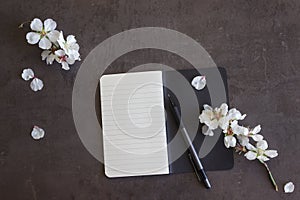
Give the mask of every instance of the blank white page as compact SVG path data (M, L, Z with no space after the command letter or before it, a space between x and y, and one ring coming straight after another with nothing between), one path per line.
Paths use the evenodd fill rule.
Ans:
M147 72L140 72L128 73L105 75L101 77L100 82L103 139L105 174L109 177L117 177L136 176L162 174L169 174L167 143L163 94L162 71L149 71Z

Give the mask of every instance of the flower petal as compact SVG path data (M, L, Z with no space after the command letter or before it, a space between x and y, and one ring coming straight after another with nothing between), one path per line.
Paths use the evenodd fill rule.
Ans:
M229 120L226 116L219 119L219 125L222 130L226 132L227 132L227 131L229 124Z
M36 140L43 138L45 134L45 131L41 128L37 126L34 126L32 131L31 134L32 138Z
M263 136L259 134L254 134L256 135L252 135L251 137L253 140L258 142L259 141L263 140Z
M256 143L256 147L260 149L265 150L268 148L268 144L267 141L263 140L259 141Z
M225 136L224 139L224 143L227 148L231 147L235 147L236 145L236 138L234 136L230 135L229 136Z
M32 69L28 68L29 69L24 69L21 75L24 80L27 81L33 78L34 77L34 73Z
M205 124L212 130L214 130L218 128L219 123L217 119L215 119L211 121L206 121Z
M61 63L62 65L62 69L67 70L71 69L70 68L67 62L63 62Z
M263 155L259 155L258 157L257 155L257 159L262 160L260 161L264 161L264 162L269 160L269 158L267 158L267 157Z
M26 38L28 43L30 44L34 44L38 43L38 42L40 39L40 34L34 32L30 32L26 34Z
M57 41L59 37L59 33L60 35L59 31L55 30L52 30L54 31L49 31L51 32L47 33L47 37L48 37L50 41L54 43L57 42Z
M63 33L64 32L60 31L59 36L57 41L60 47L64 49L65 48L65 44L66 42L64 38Z
M60 50L55 51L55 54L60 57L64 56L65 54L65 52L64 51L60 49Z
M68 44L76 43L77 42L74 35L68 35L67 38L67 40L66 40Z
M75 63L75 59L69 57L67 58L66 59L66 60L69 65L73 65Z
M31 89L36 92L37 91L42 89L44 85L43 86L43 81L37 78L35 78L31 81L30 85Z
M242 146L246 146L249 142L249 138L246 136L242 135L238 135L237 137L239 141L239 142Z
M206 85L206 80L205 76L197 76L195 77L194 77L191 83L192 86L197 90L202 90Z
M203 105L204 110L207 110L212 111L213 110L212 107L206 104Z
M46 19L44 22L44 28L46 32L48 32L54 30L55 30L55 29L57 25L55 21L51 19Z
M47 57L46 62L46 63L52 65L54 60L55 60L56 56L57 55L51 54Z
M46 60L46 59L49 55L49 54L52 52L48 50L44 50L44 52L43 50L41 54L42 60Z
M220 109L221 109L221 113L224 117L228 112L228 105L226 103L222 103L224 104L221 104Z
M228 112L228 117L229 115L230 119L235 120L242 120L246 117L245 113L244 115L241 115L240 111L239 111L235 108L230 109Z
M284 192L287 193L292 193L294 191L295 187L293 183L294 182L289 182L285 184L284 187Z
M246 146L247 149L252 151L256 151L257 150L252 144L248 143Z
M52 45L50 41L45 37L44 37L40 40L39 45L39 47L42 49L47 50L45 49L50 49Z
M266 150L264 153L265 155L271 158L277 157L278 155L278 154L277 150Z
M251 131L252 134L256 134L260 132L261 131L261 127L262 126L258 125Z
M249 160L255 160L257 156L257 153L256 153L252 151L248 151L247 154L246 152L244 156Z
M41 20L37 18L34 18L30 25L31 29L35 31L42 31L43 28L43 24Z
M207 127L209 126L203 125L202 129L202 133L205 135L209 136L213 136L214 134L214 132L210 129Z

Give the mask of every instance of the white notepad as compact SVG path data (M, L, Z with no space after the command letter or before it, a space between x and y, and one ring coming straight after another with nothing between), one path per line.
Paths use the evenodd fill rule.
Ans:
M100 80L102 120L103 136L104 159L105 173L107 177L120 177L165 174L169 174L168 157L163 93L162 71L149 71L147 72L141 72L103 75Z

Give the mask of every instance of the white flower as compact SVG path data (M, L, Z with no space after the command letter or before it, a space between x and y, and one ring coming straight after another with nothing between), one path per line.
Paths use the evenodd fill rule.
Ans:
M40 139L44 137L45 131L41 128L37 126L34 126L32 131L31 134L32 138L36 140Z
M31 82L30 85L31 89L36 92L37 91L42 90L42 89L44 85L43 86L43 81L38 78L34 78Z
M249 143L246 146L246 147L249 151L245 154L245 157L249 160L253 160L257 159L261 161L267 161L270 159L268 158L273 158L277 156L278 156L277 150L267 150L268 146L267 142L265 140L261 140L256 143L256 147L255 147Z
M224 137L224 145L225 143L226 148L235 147L236 145L236 138L232 135L228 135Z
M289 182L285 184L284 187L284 192L287 193L292 193L294 191L295 187L293 183L291 182Z
M261 126L259 125L258 124L255 128L249 131L249 135L253 140L258 142L259 141L263 140L263 136L259 134L256 133L259 133L261 130Z
M67 40L64 39L63 32L61 31L59 35L59 37L57 41L59 45L64 51L67 56L68 54L68 57L74 60L80 60L79 47L79 45L78 45L74 35L71 35L67 36Z
M202 90L206 85L206 80L205 76L197 76L195 77L194 77L191 83L192 86L197 90Z
M34 73L32 69L28 68L26 69L24 69L21 75L22 78L26 81L30 80L30 79L34 78Z
M229 110L228 113L227 118L228 116L229 120L243 120L246 116L246 114L242 115L236 108L233 108Z
M210 130L214 130L218 128L219 125L221 128L227 123L226 120L226 115L228 111L228 107L227 104L223 103L218 109L218 107L214 109L208 105L206 104L202 107L204 107L204 109L200 115L199 118L201 123L203 123L208 126L208 127Z
M59 32L55 30L56 26L57 26L56 22L51 19L46 19L43 24L42 21L40 19L36 18L31 22L30 26L33 31L26 34L26 38L28 43L31 44L35 44L40 43L38 44L41 49L50 49L52 45L51 42L53 42L57 41L59 34Z
M55 50L55 54L57 55L56 61L60 63L61 63L62 67L64 70L68 70L71 68L68 66L74 64L75 60L72 58L67 56L63 50L57 50L56 52Z
M239 142L242 146L246 146L249 142L249 129L245 127L238 125L238 121L234 120L235 121L231 122L230 126L233 134L236 135L237 135L237 140L238 138Z
M50 63L50 66L57 57L57 55L55 54L53 54L53 52L49 50L44 50L41 54L42 60L46 60L46 62L49 66Z

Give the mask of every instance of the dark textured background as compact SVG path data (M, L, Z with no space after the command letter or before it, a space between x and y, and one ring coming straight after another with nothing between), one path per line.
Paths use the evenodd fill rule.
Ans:
M300 163L299 159L300 153L299 137L300 121L300 67L300 30L299 23L300 2L296 0L249 0L245 1L235 0L206 0L202 1L188 0L150 0L142 2L135 0L128 1L86 0L44 1L30 0L26 1L14 0L6 1L2 0L0 4L0 45L1 63L0 88L0 199L126 199L299 199ZM248 114L245 124L253 126L260 122L263 128L263 132L271 147L279 150L279 157L269 162L280 189L277 194L273 189L264 168L257 162L246 161L242 156L235 156L235 166L231 171L208 172L213 186L213 190L206 190L197 181L194 174L129 178L110 180L103 175L103 166L88 153L81 143L75 129L72 117L71 104L72 85L81 62L76 63L71 70L66 72L60 69L59 65L47 66L39 57L41 51L37 47L26 44L25 35L29 28L18 29L19 24L36 16L44 19L51 16L58 24L58 29L62 29L67 34L75 34L81 47L82 59L99 43L112 35L131 28L149 26L158 26L170 28L184 33L201 43L210 54L218 66L224 66L227 70L231 105ZM131 67L142 63L159 62L178 68L186 68L183 60L174 61L173 55L150 50L133 52L118 59L108 70L113 71L125 71ZM36 74L44 80L45 87L41 92L33 93L29 88L29 84L20 78L22 68L32 67ZM33 140L29 134L34 123L46 129L46 137L38 142ZM292 194L283 194L283 184L291 179L296 185L296 191Z

